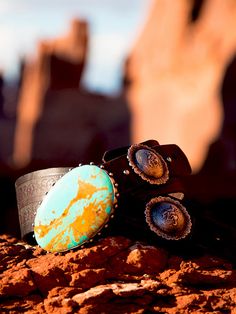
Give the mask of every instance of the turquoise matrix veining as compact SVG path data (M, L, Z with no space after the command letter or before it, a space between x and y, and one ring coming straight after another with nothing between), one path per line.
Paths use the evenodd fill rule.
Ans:
M47 251L56 252L64 251L80 245L92 238L106 223L109 219L112 213L114 200L115 198L113 184L109 176L105 170L101 169L97 166L91 165L86 165L75 168L58 180L45 197L36 214L34 230L36 240L39 245Z

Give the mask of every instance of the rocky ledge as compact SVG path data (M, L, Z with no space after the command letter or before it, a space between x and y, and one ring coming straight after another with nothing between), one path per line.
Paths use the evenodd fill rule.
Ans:
M133 241L123 237L107 237L86 248L79 249L61 254L47 253L39 248L30 246L10 236L2 235L0 239L0 313L83 313L115 313L119 314L128 313L226 313L236 314L236 271L230 263L217 257L206 256L185 260L178 256L169 255L167 251L160 248Z

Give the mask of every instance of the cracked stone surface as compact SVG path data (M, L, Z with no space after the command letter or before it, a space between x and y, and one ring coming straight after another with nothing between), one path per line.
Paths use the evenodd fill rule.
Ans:
M236 314L236 271L229 262L213 256L204 256L187 260L180 257L169 254L164 249L132 241L123 237L107 237L96 242L88 247L67 252L61 254L47 253L38 247L30 246L10 236L2 235L0 241L0 313L78 313L83 314L98 313L141 313L227 313Z

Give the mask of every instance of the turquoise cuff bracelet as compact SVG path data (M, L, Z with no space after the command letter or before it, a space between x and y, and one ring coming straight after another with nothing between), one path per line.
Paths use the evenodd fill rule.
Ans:
M151 140L143 143L106 152L103 158L103 163L99 166L92 164L79 166L75 168L55 168L37 171L19 178L16 182L16 191L22 237L28 240L33 232L36 241L44 249L51 252L62 252L85 244L101 233L102 229L108 226L110 219L119 214L119 207L124 201L128 195L136 195L144 205L143 212L143 223L148 225L150 229L158 236L170 240L178 240L184 238L191 232L191 220L187 211L181 203L183 196L183 189L181 185L180 178L191 173L191 168L185 155L177 145L159 145L158 141Z

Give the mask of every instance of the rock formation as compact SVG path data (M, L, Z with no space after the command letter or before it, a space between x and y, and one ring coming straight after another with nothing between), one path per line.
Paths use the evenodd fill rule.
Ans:
M236 271L229 262L212 256L204 256L189 260L184 260L180 257L171 255L162 249L137 242L121 237L107 237L86 248L60 254L47 253L37 247L30 246L11 237L1 235L0 240L1 253L0 278L0 313L38 313L97 313L117 314L124 313L214 313L230 313L235 314L236 302Z
M125 81L127 88L133 122L132 127L133 142L139 142L148 138L158 138L161 143L177 143L187 155L194 170L198 170L201 166L207 153L209 145L218 135L221 129L223 117L223 111L220 96L220 89L225 69L236 52L236 33L232 30L236 29L236 4L234 0L225 1L217 0L205 0L196 20L191 21L192 1L182 0L174 2L170 0L155 0L149 18L138 40L134 46L126 65L126 76Z
M2 73L1 72L0 70L0 117L1 119L4 115L4 98L3 94L4 82L4 78Z
M34 128L41 114L44 101L45 94L47 90L52 89L79 88L81 77L86 60L88 45L88 28L86 22L82 21L74 20L71 25L69 33L64 37L53 40L43 41L39 44L36 59L26 62L24 67L23 74L22 85L19 97L17 119L14 148L14 153L13 158L14 162L18 167L26 165L30 161Z

